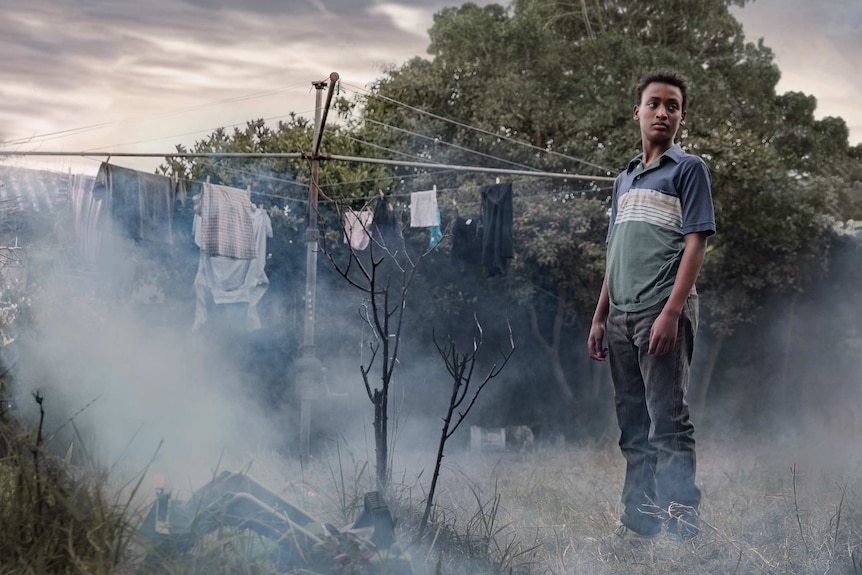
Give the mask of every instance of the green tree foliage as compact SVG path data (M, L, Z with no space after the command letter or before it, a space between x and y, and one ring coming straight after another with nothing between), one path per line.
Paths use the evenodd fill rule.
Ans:
M170 160L161 170L166 173L177 173L191 181L199 182L208 177L219 183L240 188L251 186L257 195L268 200L306 198L310 179L310 163L307 159L263 157L231 158L208 157ZM178 152L209 153L237 153L264 154L311 153L314 122L291 113L290 119L271 126L261 119L249 121L243 129L235 128L232 133L221 128L196 143L190 151L179 145ZM376 193L376 181L389 175L385 168L371 164L350 162L329 162L324 159L318 176L323 199L343 199L360 198ZM342 126L333 125L324 127L323 153L357 156L361 155L359 142Z
M209 178L212 182L239 188L251 187L253 201L270 209L274 235L268 246L274 257L268 265L268 273L278 274L283 270L295 279L295 270L304 267L306 221L308 209L308 193L311 177L310 160L303 158L263 157L216 157L171 159L159 169L166 174L175 173L189 182L189 194L197 194L201 182ZM314 127L312 121L292 113L288 119L271 126L261 119L249 121L244 127L229 131L221 127L188 149L177 145L178 152L217 154L222 153L277 154L311 153ZM338 200L341 209L362 207L376 193L381 179L388 177L388 170L381 166L359 162L328 161L323 158L319 172L320 197L316 207L322 229L329 234L331 246L340 246L341 225L339 221L339 211L332 201ZM361 155L360 145L347 128L335 124L324 127L321 154ZM189 218L192 207L189 201L183 209Z
M721 333L731 333L736 325L753 319L768 297L789 290L800 290L826 262L829 217L838 222L858 213L859 149L848 147L846 124L839 118L814 119L815 98L795 93L776 95L780 74L771 50L761 42L749 42L729 8L745 1L683 0L515 0L508 10L498 5L478 6L472 3L440 10L429 33L429 59L416 58L388 72L374 84L365 103L362 130L370 138L434 161L503 167L524 166L592 175L614 175L640 148L639 132L632 120L635 82L644 72L658 68L675 68L690 78L690 111L679 137L684 148L705 157L712 171L719 234L712 239L699 289L705 296L706 325ZM587 321L598 292L590 275L601 276L606 218L598 217L595 202L607 201L608 189L575 180L563 186L548 186L545 196L519 206L515 268L523 281L516 286L523 302L550 292L566 303L550 312ZM564 210L557 202L568 193L573 200ZM555 326L558 319L537 323Z

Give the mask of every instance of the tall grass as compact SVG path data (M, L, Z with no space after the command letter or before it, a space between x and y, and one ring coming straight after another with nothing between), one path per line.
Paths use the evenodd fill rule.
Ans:
M42 439L41 424L33 428L28 427L11 412L6 412L0 419L0 524L2 531L0 538L0 573L31 573L36 574L61 573L77 573L108 574L117 573L126 562L134 534L132 510L126 505L118 505L108 490L104 475L92 468L72 469L68 460L50 454Z
M624 470L622 460L613 444L519 453L449 455L450 463L458 471L449 478L463 476L460 488L451 487L440 501L450 514L449 523L456 524L455 509L464 519L482 508L497 524L485 573L582 575L719 573L763 575L811 574L862 575L862 476L850 457L836 452L833 458L794 463L794 454L758 453L749 445L718 446L703 451L700 478L703 494L701 534L689 543L665 536L652 546L614 558L603 552L602 540L614 531L621 511L619 500ZM500 505L476 505L492 496L500 499ZM656 515L667 516L667 510L655 509Z
M699 479L703 492L701 535L687 543L663 537L658 543L615 558L602 552L602 538L614 531L620 509L623 463L614 444L601 444L554 449L540 446L528 452L454 451L447 455L429 528L421 537L418 530L427 496L427 476L394 460L396 475L385 495L396 521L397 541L410 554L415 575L662 575L677 574L784 575L789 574L862 575L862 477L857 453L812 457L770 449L758 451L756 442L716 445L701 447ZM52 455L42 442L38 425L30 427L6 413L0 423L0 574L79 573L83 574L152 573L195 574L355 573L386 574L385 563L371 564L350 554L357 543L332 537L308 553L316 556L316 569L281 570L266 558L274 543L252 533L224 528L210 534L190 551L143 561L147 549L138 537L137 526L150 502L138 489L140 482L114 488L106 472L93 465L71 466L65 458ZM377 488L367 463L345 444L305 465L278 453L258 453L250 473L271 489L325 523L341 526L356 518L364 492ZM432 465L435 454L410 454Z

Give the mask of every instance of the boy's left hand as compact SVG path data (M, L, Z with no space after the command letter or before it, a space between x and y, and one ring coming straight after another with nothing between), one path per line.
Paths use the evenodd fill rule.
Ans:
M652 355L663 355L673 350L677 336L678 324L678 317L666 311L662 311L655 321L650 331L650 335L648 353Z

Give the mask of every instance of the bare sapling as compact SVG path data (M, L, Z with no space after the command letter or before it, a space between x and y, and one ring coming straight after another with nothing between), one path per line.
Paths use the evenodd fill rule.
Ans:
M450 335L442 346L435 336L434 343L438 353L444 362L447 370L452 379L452 387L447 411L444 417L434 470L423 516L419 527L418 538L423 535L427 527L433 505L446 443L459 428L478 399L479 395L488 383L499 375L510 359L515 349L511 326L507 320L509 340L509 349L501 350L502 360L492 365L477 385L473 386L473 375L483 342L483 331L478 319L474 316L477 332L468 351L459 352L454 338Z
M360 251L348 244L346 261L339 261L331 249L327 249L325 235L322 240L323 250L336 272L364 295L364 302L359 312L362 319L371 329L373 340L368 344L372 356L360 369L367 395L373 406L374 414L373 424L375 441L377 481L382 490L389 484L389 428L388 424L389 396L394 372L397 362L408 293L415 276L418 265L428 250L413 258L408 254L402 238L394 245L387 243L370 229L364 230L370 237L367 251ZM372 385L371 370L378 355L380 359L380 387ZM342 230L346 232L343 215L339 209L339 218Z

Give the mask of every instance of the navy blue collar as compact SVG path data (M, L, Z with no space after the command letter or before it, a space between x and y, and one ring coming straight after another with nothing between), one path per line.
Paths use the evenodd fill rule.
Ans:
M662 158L667 157L678 164L684 154L683 150L679 144L674 144L659 157L659 159L650 167L659 167ZM629 161L626 172L629 173L641 163L643 156L643 152L642 152Z

